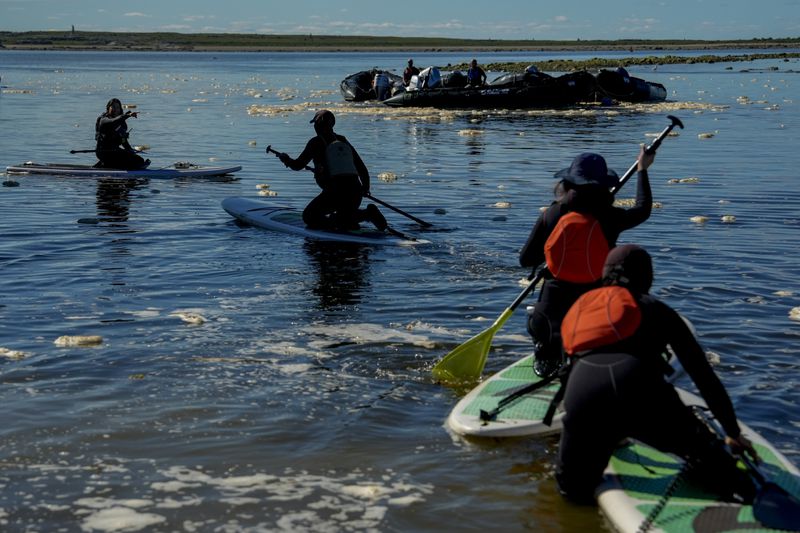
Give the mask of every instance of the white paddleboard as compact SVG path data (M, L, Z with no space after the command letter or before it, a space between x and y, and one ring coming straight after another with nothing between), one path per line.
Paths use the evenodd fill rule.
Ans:
M85 177L141 178L162 179L168 179L182 177L205 177L220 176L234 173L242 169L242 166L219 167L207 167L189 164L175 164L161 168L149 168L134 170L122 170L103 168L97 168L87 165L76 165L56 163L41 164L29 161L20 165L6 167L6 174L28 174L58 176Z
M460 400L451 412L447 420L447 426L457 434L465 436L488 437L514 437L543 435L560 432L564 411L560 406L557 410L551 426L546 426L542 421L553 397L560 385L560 380L555 380L543 388L526 395L507 405L494 419L487 421L481 420L480 413L481 409L488 412L496 408L501 400L518 390L540 380L533 371L533 355L520 360L491 376L476 387Z
M618 449L613 455L605 472L604 482L598 489L598 504L614 528L624 533L637 531L652 509L658 504L671 481L675 478L683 465L681 460L635 441L632 445ZM773 531L758 523L754 518L752 506L726 502L684 482L669 499L652 524L652 531L681 532ZM796 497L800 498L800 471L766 440L740 421L741 432L751 441L763 460L760 469L768 476L769 480L778 484ZM688 405L705 405L702 398L678 388L681 399Z
M298 235L315 239L376 245L414 245L430 243L425 240L412 240L403 238L373 229L343 230L324 230L307 228L303 221L301 211L290 207L274 205L260 201L241 197L232 197L222 200L223 209L238 220L247 224L271 230Z

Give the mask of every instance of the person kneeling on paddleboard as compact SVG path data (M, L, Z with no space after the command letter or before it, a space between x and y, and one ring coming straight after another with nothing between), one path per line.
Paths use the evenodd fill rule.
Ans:
M310 122L318 135L310 139L301 154L295 159L284 153L279 154L280 160L289 168L296 171L303 170L313 159L315 179L323 191L308 204L303 213L303 221L309 228L320 229L357 229L360 221L371 221L381 232L387 228L386 220L375 204L369 204L366 209L359 209L363 197L370 193L370 179L368 169L354 148L345 137L334 133L335 116L328 110L318 110Z
M648 293L653 281L651 257L643 248L633 245L615 247L609 254L603 269L603 286L583 294L564 317L562 328L563 345L572 366L563 392L565 414L557 460L556 479L561 493L571 500L581 503L591 503L606 466L615 449L624 439L631 438L686 459L691 466L687 472L689 479L731 501L750 502L756 489L748 475L736 467L734 458L724 450L723 445L680 399L674 387L664 379L673 370L662 355L668 345L694 383L726 434L725 443L736 453L746 453L757 460L757 455L751 444L741 433L731 400L690 329L677 312Z
M534 344L534 371L541 377L546 377L558 370L562 361L560 326L563 316L580 295L599 286L602 269L608 250L614 246L618 237L623 231L639 225L649 218L652 207L652 195L647 170L654 160L655 154L648 154L643 147L639 153L637 165L638 177L635 204L630 210L613 206L614 197L609 190L618 183L618 175L608 168L603 157L593 153L583 153L576 156L569 167L557 172L556 199L538 218L519 256L520 266L537 269L544 262L548 267L538 301L529 311L527 327Z
M127 119L131 117L138 118L138 112L127 111L123 113L122 105L119 99L113 98L106 104L106 111L96 119L96 147L95 152L99 161L94 167L128 170L136 170L146 168L150 163L150 159L146 160L137 154L135 149L129 144L128 135Z

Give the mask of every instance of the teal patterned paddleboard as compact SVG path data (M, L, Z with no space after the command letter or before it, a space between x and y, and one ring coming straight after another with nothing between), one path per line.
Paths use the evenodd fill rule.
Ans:
M458 402L448 417L447 426L458 435L488 437L513 437L539 435L560 432L563 409L558 408L551 427L542 422L552 398L560 385L560 381L556 380L544 388L523 396L505 407L493 420L487 421L480 420L480 410L490 411L497 407L501 400L518 390L541 379L533 373L533 356L528 356L493 375L479 385Z
M658 504L670 483L679 473L683 465L682 461L643 444L636 442L616 450L605 472L605 480L598 490L598 504L615 529L621 532L636 532L654 507ZM676 532L730 532L737 531L758 532L775 531L761 525L754 517L752 506L720 501L714 494L707 493L684 482L668 500L653 522L649 531ZM750 439L763 461L760 468L770 481L778 484L795 497L800 498L800 471L762 437L740 422L743 434ZM681 398L688 405L706 405L701 398L678 388Z

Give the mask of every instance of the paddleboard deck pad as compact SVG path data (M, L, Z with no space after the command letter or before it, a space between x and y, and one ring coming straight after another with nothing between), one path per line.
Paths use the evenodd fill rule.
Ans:
M365 244L376 245L413 245L429 243L429 241L407 239L384 232L372 229L344 230L324 230L307 228L302 219L302 213L298 210L290 207L273 205L259 201L241 197L232 197L222 200L222 208L236 219L244 223L266 229L303 236L314 239Z
M447 426L456 433L463 436L488 437L513 437L543 435L560 432L564 411L559 405L550 427L544 424L543 420L551 401L560 385L560 381L556 380L542 388L523 396L509 404L491 420L485 421L480 418L481 410L489 412L496 408L501 400L520 389L540 380L533 370L533 355L523 358L488 378L462 398L452 410L447 420Z
M543 435L560 432L562 425L561 420L564 414L563 405L559 405L554 414L551 426L545 425L543 421L552 400L560 386L561 380L557 378L550 383L529 393L524 393L518 398L511 401L487 421L481 418L481 410L491 414L505 398L541 380L533 371L533 354L520 360L488 378L462 398L453 409L447 420L447 426L456 433L463 436L496 437L515 437ZM674 382L686 373L675 356L669 358L673 371L667 380ZM682 317L694 334L694 327L686 318Z
M178 163L162 168L149 168L134 170L124 170L105 168L97 168L87 165L78 165L55 163L49 163L41 164L30 161L19 165L6 167L6 174L26 174L60 176L83 177L145 178L162 179L168 179L182 177L205 177L220 176L234 173L241 170L242 166L218 167L207 167L186 163Z
M614 453L605 472L604 483L598 488L598 504L615 530L622 532L636 532L655 506L659 504L667 488L681 470L683 461L638 442L633 442ZM651 527L651 531L676 532L711 532L746 531L750 532L775 531L762 525L755 519L752 506L720 501L717 496L703 491L687 483L681 483L655 518ZM760 468L767 476L769 480L779 485L795 497L800 499L800 471L767 441L750 428L740 422L741 431L753 444L763 461ZM706 405L700 397L678 388L681 399L688 405Z

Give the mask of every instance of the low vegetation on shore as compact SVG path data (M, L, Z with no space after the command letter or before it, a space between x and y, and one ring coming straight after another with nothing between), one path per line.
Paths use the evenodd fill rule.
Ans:
M431 37L395 37L316 35L308 34L298 35L186 33L127 33L72 31L39 31L17 32L0 31L0 45L8 49L111 50L259 51L294 50L343 51L407 50L411 52L466 51L514 51L591 50L656 50L669 49L796 48L800 47L800 38L775 39L771 38L724 41L692 40L645 40L635 39L613 40L573 40L569 41L539 40L460 39Z
M621 58L595 58L587 60L549 60L525 63L516 62L508 63L489 63L483 66L491 71L500 72L522 73L528 64L534 64L540 71L549 72L571 72L581 70L598 70L596 69L649 65L653 66L673 64L717 63L746 62L767 59L772 59L781 62L788 62L792 59L800 58L800 53L783 52L785 53L771 53L720 55L678 56L673 55L661 56L632 56ZM449 69L466 70L469 66L465 63L447 68ZM773 70L779 70L777 66Z
M624 66L732 62L744 62L763 59L773 59L787 62L800 56L798 52L781 50L800 48L800 38L772 39L773 38L725 41L689 40L586 40L564 41L468 39L425 37L388 37L364 36L228 34L134 33L72 31L0 32L0 48L34 50L165 51L331 51L346 52L369 51L406 51L410 54L422 52L466 52L471 55L483 52L510 51L534 51L547 52L570 51L619 51L632 52L670 50L709 50L764 49L764 53L686 56L671 55L651 56L634 55L622 58L594 58L587 60L556 59L532 63L544 72L567 72ZM482 66L495 72L521 72L529 63L489 63ZM468 64L439 66L449 70L467 70Z

